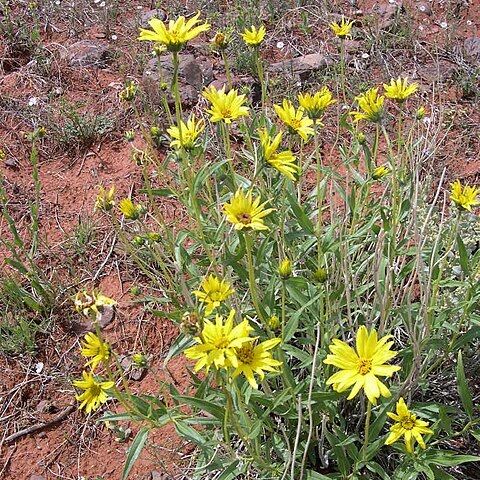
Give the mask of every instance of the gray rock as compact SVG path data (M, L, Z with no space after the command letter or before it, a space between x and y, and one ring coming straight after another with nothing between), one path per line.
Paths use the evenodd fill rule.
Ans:
M154 9L142 12L136 20L136 21L132 22L132 26L136 26L147 29L150 28L149 22L152 18L156 18L164 22L167 16L165 11L159 8L158 9Z
M418 71L418 75L428 86L435 82L445 83L444 82L451 78L455 71L455 65L448 61L443 59L434 64L429 64L419 68Z
M378 17L378 27L382 30L387 30L391 27L395 20L397 14L401 12L403 8L403 0L396 0L395 3L385 3L375 4L371 12Z
M39 475L33 474L32 476L31 474L30 480L46 480L46 477L42 476L44 475Z
M93 325L91 320L84 317L84 316L80 316L74 320L72 324L72 328L76 334L82 335L90 331L95 331L95 327ZM100 318L98 322L100 329L104 328L114 320L115 316L115 308L110 306L104 306Z
M479 67L480 65L480 37L470 37L464 40L464 49L466 57Z
M422 1L417 3L417 8L420 12L425 14L426 15L431 16L433 12L431 6L429 2Z
M179 76L179 87L180 97L183 105L190 106L197 102L198 96L205 86L209 85L213 79L213 65L206 57L196 57L190 54L180 55ZM161 81L166 82L168 93L173 77L173 63L170 55L165 55L160 57L160 61L156 58L152 58L149 62L143 74L143 86L148 93L155 96L159 91ZM173 98L169 93L167 97L170 104L175 103Z
M107 66L111 58L111 54L108 42L97 40L81 40L68 47L67 58L68 63L71 67L75 67L79 68L84 67L98 67L103 68Z
M311 54L271 64L266 70L272 73L289 73L300 76L303 79L309 76L313 72L326 67L332 64L333 60L320 53Z

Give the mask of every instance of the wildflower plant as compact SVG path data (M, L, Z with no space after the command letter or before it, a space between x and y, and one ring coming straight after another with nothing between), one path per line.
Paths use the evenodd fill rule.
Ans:
M172 382L158 384L165 399L131 393L112 345L108 359L95 339L88 342L89 361L96 359L112 386L101 388L101 377L84 378L81 405L101 408L104 391L122 405L122 414L105 414L104 420L134 420L141 426L125 464L127 476L151 430L171 422L180 436L196 444L194 478L290 478L295 480L349 478L450 478L444 467L479 460L474 455L459 455L447 450L450 440L477 433L478 419L462 358L466 347L478 334L478 317L480 256L462 240L462 223L477 207L477 187L453 183L450 197L455 207L432 205L432 189L421 168L422 148L430 133L416 119L415 92L408 83L377 85L363 93L350 84L357 106L343 114L331 107L338 101L332 84L300 96L298 109L288 97L278 105L252 105L240 90L208 87L193 114L184 117L175 79L170 87L175 100L175 121L169 123L176 162L165 161L150 144L141 169L149 215L145 221L120 222L116 217L135 208L134 204L108 211L125 251L162 295L150 302L149 311L177 322L180 332L164 362L183 354L191 380L185 392ZM180 18L141 35L142 39L166 44L176 65L181 45L207 27L198 24L198 14L191 25ZM455 376L459 399L455 410L433 397L428 387L436 369ZM326 165L322 133L328 128L338 131L335 147L341 165ZM159 206L165 197L174 202L184 222L166 217ZM462 283L462 298L448 306L443 299ZM339 36L341 42L351 31L345 21ZM441 183L437 197L450 195ZM403 397L419 408L410 412ZM169 308L163 311L156 306L168 302ZM79 308L90 312L83 299ZM259 29L244 39L258 37ZM152 170L158 174L152 187ZM161 233L151 240L151 230ZM259 49L260 41L249 46Z

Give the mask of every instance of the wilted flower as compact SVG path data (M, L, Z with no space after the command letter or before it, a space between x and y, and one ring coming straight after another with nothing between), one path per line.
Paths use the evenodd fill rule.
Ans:
M134 98L138 90L138 87L131 81L127 81L123 90L120 91L119 96L122 101L132 101Z
M114 207L115 203L114 198L114 186L112 186L108 192L101 186L98 186L100 193L97 195L94 207L95 210L100 210L106 212L110 211Z
M140 204L134 205L130 198L126 198L121 200L119 204L119 208L122 214L127 218L132 220L136 220L146 213L146 210L144 206Z
M229 36L226 33L222 32L217 32L215 36L212 40L212 44L217 48L221 50L225 49L228 45L230 40Z
M77 311L89 317L93 315L96 317L102 313L104 307L107 306L112 307L118 303L114 300L101 294L94 290L90 292L83 290L75 294L74 304Z
M199 335L201 332L201 327L199 319L196 313L187 311L182 316L180 327L181 331L189 335Z

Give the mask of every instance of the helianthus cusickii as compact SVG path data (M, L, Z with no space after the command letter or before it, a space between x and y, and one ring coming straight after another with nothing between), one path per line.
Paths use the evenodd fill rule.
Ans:
M260 204L260 196L253 200L253 194L251 190L246 195L240 187L232 198L229 203L224 204L224 212L228 221L233 224L236 230L248 229L257 230L268 230L268 227L264 223L263 218L274 210L273 208L264 208L267 202Z
M225 300L234 292L229 281L224 280L220 280L212 274L203 279L200 286L201 290L195 291L192 292L200 301L206 305L205 314L209 315Z
M409 453L413 453L413 446L416 439L421 448L425 449L425 443L422 437L422 434L433 434L434 432L428 428L428 422L418 419L416 415L409 411L403 398L400 398L396 405L396 414L387 411L387 415L396 422L390 429L390 434L385 443L386 445L390 445L394 443L404 435L404 439L406 448Z
M100 338L92 332L90 332L85 335L84 341L82 342L81 355L85 357L93 357L87 362L86 362L85 366L91 365L92 372L100 362L104 360L108 360L110 353L110 347Z
M384 116L384 96L378 96L378 87L367 90L364 94L354 97L362 111L353 111L349 113L353 115L355 121L366 120L375 123L380 123Z
M243 373L251 386L255 389L259 388L254 375L257 374L262 381L266 372L278 372L275 368L282 365L282 361L274 360L270 351L281 342L281 338L273 338L256 345L252 341L244 343L241 347L236 348L236 359L238 364L235 369L232 376L234 378Z
M361 326L357 332L356 341L356 351L351 347L341 340L335 339L330 347L331 354L327 355L323 363L335 366L342 369L330 377L326 383L333 386L334 391L343 392L353 386L347 400L353 399L363 387L369 401L374 404L380 396L387 397L391 396L390 390L376 377L390 377L399 370L399 366L386 365L386 362L396 356L397 352L390 350L393 343L388 341L392 336L388 335L379 340L377 338L377 333L374 329L369 333L365 326Z
M470 186L467 184L463 187L458 179L455 182L450 184L451 188L451 194L450 198L456 205L458 209L462 210L466 210L471 212L473 206L479 205L480 203L477 197L480 193L480 189L474 186Z
M210 120L215 123L223 120L227 125L241 116L248 116L249 112L248 107L245 106L246 98L244 94L238 95L237 90L233 89L226 93L225 92L225 85L221 90L217 90L213 85L208 88L206 88L202 95L211 103L211 108L206 110L211 116Z
M186 125L181 119L179 126L172 126L166 130L173 140L170 144L170 146L179 149L183 146L184 149L188 151L194 148L196 139L205 128L203 118L196 122L195 116L194 114L188 119Z
M297 111L290 100L284 99L281 106L279 105L274 105L274 108L280 120L286 124L290 132L290 133L297 134L305 141L307 141L309 135L313 135L314 131L311 125L313 125L313 121L311 118L304 116L304 108L300 106Z
M257 31L256 26L251 26L250 30L246 28L245 29L243 34L240 34L245 42L247 44L251 46L256 46L260 45L263 41L266 34L266 29L262 24Z
M153 30L149 30L141 28L138 40L143 40L159 42L165 45L168 51L173 52L179 52L184 44L188 41L193 39L201 33L209 30L210 25L207 23L195 26L199 21L200 11L196 16L185 22L185 16L180 16L176 21L170 20L167 30L164 23L157 18L153 18L148 22Z
M275 168L281 173L295 182L296 178L295 175L299 173L300 168L294 163L296 159L292 152L289 149L281 152L276 152L281 143L282 139L282 132L278 133L272 140L266 128L265 128L258 131L263 153L263 158L268 164Z
M81 402L79 409L85 408L87 414L97 409L101 403L105 403L107 401L108 397L106 390L111 389L114 385L114 381L100 382L94 379L93 374L83 371L82 375L84 380L79 380L73 381L73 385L85 391L80 395L75 396L76 399Z
M395 100L399 103L403 103L408 97L415 93L418 89L418 83L413 83L408 86L408 78L403 78L403 79L399 77L397 80L391 79L390 84L383 84L386 98L390 98Z
M222 316L217 315L214 323L206 319L200 336L193 339L199 344L187 349L183 352L187 358L197 360L194 370L197 371L204 367L208 371L212 364L218 369L226 366L227 359L228 361L228 366L233 366L235 369L238 365L236 348L240 348L243 344L252 340L249 335L253 329L245 318L240 324L234 326L234 322L235 310L231 310L229 315L224 324Z

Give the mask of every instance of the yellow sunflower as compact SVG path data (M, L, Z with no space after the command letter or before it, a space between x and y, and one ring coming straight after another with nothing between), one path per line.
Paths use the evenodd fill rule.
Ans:
M224 280L220 280L213 275L204 278L201 283L200 290L192 292L200 301L206 305L205 314L209 315L225 300L234 292L229 281Z
M466 210L471 212L473 206L479 205L480 203L477 197L480 193L480 189L474 186L470 186L467 184L463 187L458 179L455 182L450 184L451 188L451 194L450 198L456 205L458 209L462 210Z
M331 352L324 361L325 364L333 365L341 369L327 380L327 385L332 385L335 391L342 392L353 386L347 399L352 400L362 388L370 402L374 404L380 396L387 397L391 396L390 390L376 377L390 377L401 368L400 367L387 365L386 362L396 356L397 352L390 350L393 343L388 341L392 336L388 335L379 340L377 338L377 333L374 329L369 333L365 326L361 326L357 332L356 341L356 351L341 340L334 339L333 344L329 347Z
M313 135L314 131L311 125L313 125L313 120L304 116L304 107L299 107L297 111L290 100L284 99L281 106L277 105L274 105L275 111L282 122L286 124L291 134L297 134L305 141L307 141L309 135Z
M266 202L260 205L260 196L253 200L252 196L253 194L251 190L245 195L242 189L240 187L232 198L229 203L224 204L224 212L228 221L233 224L236 230L248 229L257 230L268 230L268 227L264 223L263 218L275 209L270 208L265 209Z
M79 380L73 381L73 385L85 391L80 395L76 395L75 397L80 403L79 409L85 408L86 413L88 414L92 411L95 411L101 404L106 402L108 398L106 391L110 389L114 386L114 382L110 381L104 382L99 382L93 378L93 373L82 372L83 380Z
M108 360L110 353L110 349L109 345L105 343L102 339L97 337L94 333L90 332L85 335L84 340L81 345L82 347L80 352L82 356L87 357L93 357L87 362L86 362L85 366L91 365L92 372L100 362L104 360Z

